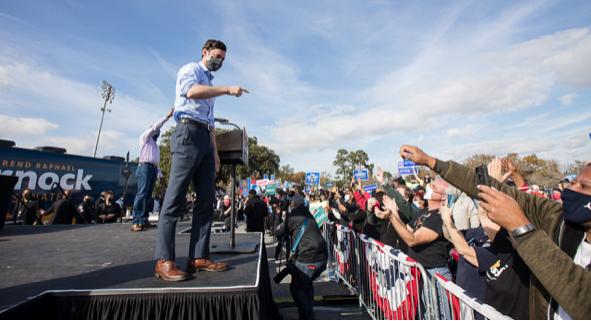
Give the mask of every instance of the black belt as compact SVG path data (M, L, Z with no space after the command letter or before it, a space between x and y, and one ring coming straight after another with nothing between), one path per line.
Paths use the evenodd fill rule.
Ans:
M196 125L206 129L209 131L211 130L211 128L210 124L205 124L200 122L184 118L186 119L183 119L179 120L179 123L183 123Z
M148 165L154 168L157 168L157 165L151 164L153 163L143 162L138 163L141 165Z

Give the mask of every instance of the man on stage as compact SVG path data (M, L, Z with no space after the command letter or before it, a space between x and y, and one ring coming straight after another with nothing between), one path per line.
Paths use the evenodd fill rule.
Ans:
M162 119L152 126L141 135L140 140L140 150L139 165L136 172L138 179L138 191L135 198L133 210L133 217L131 231L140 231L144 228L155 227L149 221L149 212L148 199L152 197L157 177L163 184L161 169L159 168L160 152L157 142L161 128L173 114L175 108L172 108L170 112Z
M155 258L159 260L155 269L155 276L168 281L181 281L186 279L188 275L175 264L175 246L176 224L182 208L189 184L192 180L196 196L194 208L187 266L187 273L202 270L215 272L228 270L228 263L214 263L209 257L209 244L212 220L214 215L213 206L215 198L215 172L220 165L215 139L214 105L215 97L226 95L240 97L243 92L250 93L240 86L228 87L213 87L211 71L216 71L221 67L226 55L226 47L223 42L216 40L208 40L202 48L202 60L198 63L190 63L182 67L177 75L174 118L178 122L171 138L172 163L166 196L159 218Z

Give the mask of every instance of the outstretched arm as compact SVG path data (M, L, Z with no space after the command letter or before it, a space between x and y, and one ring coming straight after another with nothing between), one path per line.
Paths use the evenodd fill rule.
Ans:
M196 84L192 86L188 91L186 97L190 99L207 99L217 97L224 95L229 95L237 97L241 96L243 92L250 93L247 89L239 86L225 87L216 87L201 85Z

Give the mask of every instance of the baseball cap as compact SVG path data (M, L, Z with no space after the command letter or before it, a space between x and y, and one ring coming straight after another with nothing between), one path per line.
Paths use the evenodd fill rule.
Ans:
M291 197L291 201L295 203L297 206L305 204L305 200L302 196L298 195L293 195L295 196Z

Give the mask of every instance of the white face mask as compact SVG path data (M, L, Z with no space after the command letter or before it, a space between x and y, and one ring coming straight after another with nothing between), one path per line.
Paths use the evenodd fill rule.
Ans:
M350 196L348 193L347 196L346 194L344 198L345 202L348 202L350 200Z
M417 208L420 208L421 207L419 202L414 201L413 203L414 203Z
M430 186L427 186L426 191L426 192L423 198L426 200L431 200L433 190L432 192L432 190Z

